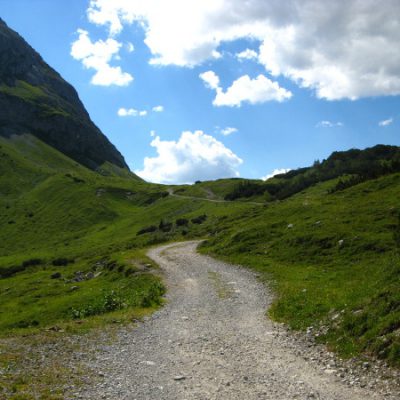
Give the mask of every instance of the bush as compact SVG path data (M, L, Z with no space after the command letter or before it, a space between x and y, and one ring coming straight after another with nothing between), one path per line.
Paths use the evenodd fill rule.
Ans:
M240 198L248 198L253 196L262 195L266 190L265 185L259 183L255 183L248 181L244 181L235 186L233 190L225 196L225 200L231 201Z
M394 234L394 239L397 246L400 250L400 215L398 218L398 223L395 229Z
M71 263L74 263L74 261L75 260L62 257L58 257L60 258L57 258L52 261L52 265L55 266L66 266Z
M178 227L184 226L188 226L189 222L189 220L184 218L180 218L176 220L176 226L180 226Z
M7 267L1 267L0 270L0 278L7 278L12 276L19 272L21 272L31 266L35 266L43 264L43 260L38 258L33 258L31 259L26 260L20 265L15 265Z
M98 315L117 310L124 308L126 305L123 298L121 294L113 290L106 294L95 303L85 306L79 309L71 308L71 315L73 319L79 319L95 315Z
M30 266L35 266L43 264L43 260L38 258L31 258L33 259L29 259L23 262L22 265L25 269L26 268Z
M194 224L202 224L207 218L208 217L204 214L202 215L201 215L190 220Z
M168 232L172 230L173 224L170 222L166 222L168 221L161 220L159 225L159 229L163 232Z
M135 272L136 271L132 268L128 268L125 272L125 276L128 277L131 275L133 275Z
M137 234L137 235L141 235L147 233L151 233L157 231L157 227L153 225L150 226L146 227L145 227L138 231Z
M4 267L0 268L0 278L8 278L19 272L21 272L25 270L25 268L21 265L12 265L14 266Z
M161 192L158 192L150 193L146 196L146 200L144 202L145 205L150 205L157 201L158 200L166 197L169 196L169 192L165 191Z

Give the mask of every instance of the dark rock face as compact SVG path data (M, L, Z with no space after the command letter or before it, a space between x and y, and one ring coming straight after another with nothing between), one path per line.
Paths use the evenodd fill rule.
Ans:
M40 55L19 35L8 27L0 17L0 136L7 136L30 133L34 135L46 143L78 162L94 170L107 161L121 168L128 168L122 156L90 119L74 88L64 80L60 75L44 62Z

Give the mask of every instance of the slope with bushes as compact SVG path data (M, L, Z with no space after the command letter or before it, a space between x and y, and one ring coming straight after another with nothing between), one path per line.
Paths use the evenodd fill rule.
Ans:
M105 314L113 311L128 315L141 309L159 305L164 290L160 279L153 273L156 267L145 255L144 248L162 242L204 235L216 216L227 215L241 211L245 205L231 206L200 201L195 203L179 198L170 197L165 187L140 181L133 175L112 174L110 170L106 176L88 169L72 160L33 136L21 135L6 139L0 137L0 222L2 227L0 235L0 331L4 334L29 329L40 329L75 319Z
M399 367L400 353L400 300L399 213L398 196L400 192L400 173L395 173L366 181L340 191L331 190L338 185L338 179L319 183L282 201L270 203L263 207L255 208L250 215L245 214L239 219L235 217L220 220L216 227L212 238L208 239L202 247L203 251L234 263L246 265L256 270L275 289L277 297L269 313L273 318L287 323L295 329L309 329L322 341L327 342L331 348L345 356L366 353L388 360Z

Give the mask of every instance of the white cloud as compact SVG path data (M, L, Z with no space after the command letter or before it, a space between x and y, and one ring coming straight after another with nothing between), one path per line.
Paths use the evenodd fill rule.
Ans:
M225 177L234 177L239 176L237 169L243 161L235 154L212 136L208 135L201 131L190 132L185 130L177 141L163 141L157 136L151 141L151 146L155 148L157 152L157 157L145 157L143 169L134 172L147 181L161 183L191 183L197 180L210 180Z
M233 127L228 127L221 129L220 133L225 136L232 135L230 134L234 133L238 132L238 129Z
M153 137L157 136L156 135L156 131L155 130L151 130L150 132L150 136Z
M317 128L325 128L342 127L343 125L343 123L341 122L334 122L327 120L321 120L323 121L319 121L316 125Z
M219 89L220 81L219 77L214 72L210 70L200 74L199 77L202 79L206 86L207 87L211 89L217 90Z
M134 52L135 48L133 44L131 42L127 42L125 46L127 51L130 53Z
M384 127L388 126L392 124L394 120L393 118L388 118L390 119L383 120L378 123L379 126Z
M142 117L147 116L149 112L146 110L137 110L133 108L120 108L117 113L118 115L123 117L128 116L138 116ZM152 108L153 113L154 112L162 112L164 111L164 107L160 105Z
M299 86L315 90L317 97L331 100L347 98L356 99L361 97L400 94L400 53L397 49L400 38L399 20L400 4L399 0L389 0L382 2L371 0L324 1L306 0L253 0L244 2L240 0L145 0L91 0L88 12L89 20L96 24L108 26L112 36L120 33L125 25L139 23L144 27L145 41L153 56L151 62L160 65L174 65L190 67L221 56L219 49L221 43L244 39L256 40L261 44L259 62L264 65L267 71L275 76L282 75L296 82Z
M258 53L255 51L251 49L248 49L236 54L236 56L240 61L247 60L257 60L258 58Z
M291 169L287 169L284 168L280 169L275 169L269 174L261 178L261 179L265 181L277 175L286 173L290 171L291 171Z
M162 105L159 105L154 107L152 109L153 112L162 112L164 111L164 107Z
M125 109L127 108L120 108L117 113L119 117L126 117L131 116L133 117L140 116L142 117L147 115L147 111L143 110L137 110L133 108Z
M219 85L219 77L212 71L208 71L199 75L207 87L216 91L216 96L213 102L213 105L220 106L240 107L244 101L252 104L256 104L268 101L277 101L281 102L291 98L292 94L291 92L279 86L277 82L272 81L263 75L260 75L254 79L251 79L247 74L234 81L230 87L224 92L222 88Z
M77 32L79 35L78 39L72 43L71 54L74 59L81 61L84 67L88 69L94 69L96 72L90 82L95 85L106 86L114 85L121 86L125 86L133 81L133 77L128 73L122 71L120 67L111 66L110 63L113 59L118 59L120 49L122 44L109 37L106 41L100 40L92 42L87 31L79 29Z

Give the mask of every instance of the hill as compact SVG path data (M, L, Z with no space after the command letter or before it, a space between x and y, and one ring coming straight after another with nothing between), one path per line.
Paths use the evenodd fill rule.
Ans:
M120 168L128 169L123 157L95 125L90 118L73 87L63 80L61 76L43 61L40 55L28 45L22 37L8 27L4 21L0 19L0 136L7 137L14 135L31 134L78 162L93 170L108 162Z
M109 323L126 323L151 311L161 303L165 288L157 273L157 267L145 254L147 248L159 243L198 238L207 238L201 250L216 257L255 269L263 280L274 289L277 298L269 311L272 317L296 329L308 330L319 340L346 357L362 354L375 356L398 366L399 355L400 301L399 239L400 235L398 196L400 188L400 174L396 173L359 183L339 191L333 191L341 178L320 182L283 200L266 202L262 205L244 201L214 201L173 196L168 194L168 187L142 182L131 176L102 175L77 163L33 136L23 135L0 139L0 224L0 331L6 336L34 334L31 339L37 341L49 328L69 332L80 332ZM4 350L0 359L0 364L7 365L13 350ZM14 381L6 373L0 380L0 387Z
M176 186L148 184L129 172L122 157L90 120L74 89L62 80L23 39L0 22L0 234L0 336L34 335L32 341L49 331L80 332L109 323L125 323L142 316L162 304L165 290L155 264L145 254L148 248L159 243L198 238L206 239L200 251L256 270L264 281L275 290L276 300L269 311L272 317L296 329L306 330L344 356L365 355L377 357L399 367L400 353L400 210L398 202L400 190L400 151L398 147L381 145L368 149L334 153L326 160L273 178L265 182L257 180L229 179ZM13 383L8 351L1 351L0 360L0 397Z

